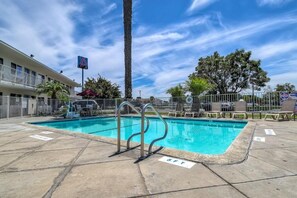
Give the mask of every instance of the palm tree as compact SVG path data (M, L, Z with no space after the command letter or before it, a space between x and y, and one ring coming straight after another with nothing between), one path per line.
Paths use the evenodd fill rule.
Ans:
M40 84L36 87L36 93L39 95L43 93L46 94L51 97L53 104L53 108L52 110L54 111L56 104L56 99L58 99L64 102L65 102L69 100L69 93L70 95L68 88L60 82L48 81L47 82Z
M125 98L132 98L132 85L131 68L132 52L131 48L132 44L132 35L131 31L132 27L131 22L132 24L132 0L123 0L124 23L124 46L125 66Z
M172 88L168 89L166 93L171 94L172 98L171 97L172 102L177 102L176 110L179 111L183 111L184 107L183 107L184 105L183 104L185 99L185 95L186 91L185 90L181 84L178 85L174 87L170 87Z
M199 97L201 94L214 88L215 87L211 84L205 79L193 76L191 76L186 82L186 88L185 86L186 91L190 91L193 98L193 101L191 109L191 111L196 111L198 112L200 108L200 102Z

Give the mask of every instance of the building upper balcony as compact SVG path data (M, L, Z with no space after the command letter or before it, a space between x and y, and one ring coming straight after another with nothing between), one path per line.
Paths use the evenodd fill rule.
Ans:
M10 86L21 86L25 88L28 88L33 89L39 84L43 83L45 80L45 79L35 73L27 73L22 70L15 69L10 67L9 66L0 64L0 84L4 84Z
M6 65L0 64L0 85L8 87L19 87L26 89L33 90L37 87L36 86L45 82L45 78L44 75L38 74L36 72L32 71L25 71L12 68ZM74 96L76 95L74 89L75 88L69 88L70 96Z

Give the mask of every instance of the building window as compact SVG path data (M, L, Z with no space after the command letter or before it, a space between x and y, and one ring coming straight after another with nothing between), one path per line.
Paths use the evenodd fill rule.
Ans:
M44 82L45 78L45 76L41 74L38 74L38 84L42 84Z
M30 70L27 68L25 68L24 71L24 81L26 85L30 85Z
M18 83L22 83L23 79L22 73L23 74L22 70L22 66L18 65L16 67L16 74L17 80L16 78L17 82Z
M16 74L16 64L15 63L11 63L11 74L14 75Z
M34 86L35 86L36 82L36 72L35 71L31 71L31 85Z
M19 94L10 94L10 105L20 105L21 103L21 95Z
M2 70L2 66L4 62L3 58L0 58L0 73Z

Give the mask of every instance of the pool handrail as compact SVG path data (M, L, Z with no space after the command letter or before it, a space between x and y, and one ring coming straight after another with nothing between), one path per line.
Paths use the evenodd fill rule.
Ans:
M142 114L136 109L134 105L127 101L123 101L119 106L116 111L117 113L117 145L117 150L118 154L120 152L121 142L121 121L120 123L121 118L121 114L120 112L122 107L127 106L131 107L134 111L140 115ZM127 149L130 149L130 142L131 140L134 136L142 134L142 131L134 134L133 134L128 138L127 143ZM147 125L145 131L144 129L144 133L148 130L149 126L149 120L146 116Z
M144 125L145 111L147 108L151 108L159 118L164 123L165 127L165 131L163 136L159 138L154 139L150 144L149 147L148 152L148 156L152 154L152 147L154 143L165 138L167 136L168 130L168 125L164 118L161 116L159 112L155 109L151 103L148 103L144 105L141 112L141 157L139 158L145 158L144 155L144 132L145 134ZM161 146L158 150L162 149L163 147Z

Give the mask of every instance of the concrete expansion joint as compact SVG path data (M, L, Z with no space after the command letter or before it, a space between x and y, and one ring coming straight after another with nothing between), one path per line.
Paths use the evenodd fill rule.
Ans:
M230 186L227 184L223 184L219 185L205 186L199 187L187 188L176 190L166 191L157 193L153 193L145 195L134 196L128 197L131 198L137 198L149 196L155 196L165 194L172 193L183 192L202 189L214 188L219 187Z
M209 170L214 174L217 176L233 188L237 191L244 196L248 198L248 196L240 190L237 188L231 183L224 178L220 175L218 174L214 171L208 166L202 163L203 166Z
M236 184L242 184L255 182L262 181L267 181L277 179L286 178L293 177L297 176L297 174L292 174L294 175L287 175L275 177L266 178L262 179L253 180L240 182L237 182L231 183L235 185Z
M142 173L141 168L138 162L137 164L138 172L139 172L141 179L142 182L145 188L146 192L150 195L152 194L149 190L146 184L145 178Z
M0 147L7 145L11 143L13 143L26 137L28 137L26 136L24 137L23 137L13 140L2 145L0 145ZM21 149L13 149L13 151L19 150L23 150ZM8 151L10 151L9 149Z
M9 163L1 167L0 166L0 171L1 171L10 165L19 160L25 158L25 157L34 153L38 150L35 149L38 149L45 145L49 143L50 142L47 142L43 144L35 147L30 147L34 149L33 150L26 152L22 155L17 158ZM23 150L21 149L20 149L18 150ZM11 172L9 171L8 171L6 172ZM16 171L14 172L19 172L17 171ZM21 137L20 139L22 139Z
M130 161L134 161L134 159L122 159L120 160L106 161L93 162L89 162L80 164L74 164L71 166L75 167L78 167L87 165L100 164L104 164L116 162Z
M54 166L54 167L38 168L32 169L16 170L6 170L2 172L0 172L0 174L9 173L15 173L24 172L37 171L48 170L60 168L65 168L68 166Z
M81 148L81 149L78 153L72 160L68 166L62 171L61 172L54 180L53 184L50 188L45 194L43 197L44 198L50 198L55 190L58 188L68 174L72 169L74 166L74 164L76 161L78 159L88 146L91 141L87 141L89 142L84 146L86 147Z
M294 175L295 173L290 170L286 169L288 168L278 166L274 164L267 162L269 161L264 160L261 158L255 157L257 156L249 155L252 157L258 160L266 163L272 166L274 166L278 168L282 169L288 172L289 172Z

